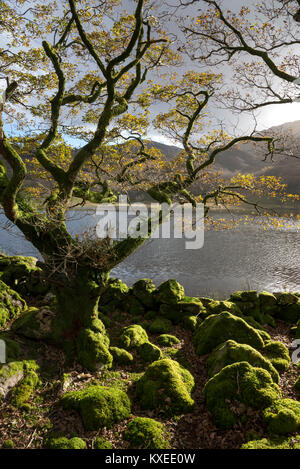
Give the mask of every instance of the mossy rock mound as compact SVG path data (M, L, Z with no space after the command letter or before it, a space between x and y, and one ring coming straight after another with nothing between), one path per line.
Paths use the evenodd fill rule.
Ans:
M278 309L277 303L277 299L274 294L264 291L262 291L259 295L259 299L260 309L263 313L267 313L272 315L276 314L276 313Z
M268 408L264 410L263 415L263 420L267 425L267 429L269 433L281 435L298 432L300 431L300 402L296 401L292 399L278 399Z
M156 303L155 298L156 287L151 279L142 279L138 281L132 286L132 292L135 297L141 302L143 306L149 309L150 309L154 308Z
M133 360L133 355L129 352L127 350L116 347L110 347L109 350L113 357L113 363L116 363L120 365L128 365L132 364Z
M229 340L223 344L222 344L215 349L207 360L208 375L211 377L218 373L226 366L240 362L246 362L255 367L263 368L269 372L274 382L278 384L279 380L279 375L277 371L268 359L267 359L259 352L251 346L244 344L240 344L232 340Z
M113 362L113 357L109 350L108 346L109 344L107 336L103 333L94 331L90 329L82 329L78 334L76 343L77 349L77 354L79 362L86 368L91 371L99 371L102 369L111 367Z
M180 340L176 337L172 335L166 334L162 334L157 338L157 342L160 346L165 347L169 347L173 345L176 345L180 343Z
M247 344L255 348L260 349L264 346L264 342L257 330L256 330L245 322L242 318L235 316L228 312L223 312L219 314L210 316L203 321L198 327L194 336L194 343L196 351L198 355L203 355L210 352L219 345L228 340L231 339L243 344Z
M167 333L171 331L172 329L172 322L169 320L165 318L157 317L152 323L149 328L149 332L153 333L154 334L158 334Z
M44 307L40 309L32 307L30 308L18 318L16 320L12 325L12 330L16 332L20 335L22 335L31 339L40 340L51 340L53 333L54 328L53 325L53 321L55 321L56 313L47 307Z
M250 441L242 445L241 449L252 450L281 450L300 449L300 436L297 435L293 437L287 438L282 437L280 438L273 438L269 439L265 438L263 439Z
M199 298L195 297L189 297L185 296L178 304L180 305L183 316L188 315L192 316L196 316L202 313L203 313L207 312L203 304Z
M130 447L136 449L166 449L170 448L170 444L168 435L163 424L154 420L150 418L137 417L129 423L125 432L124 433L124 440L129 441L130 443Z
M230 297L230 301L234 302L241 301L239 302L250 303L248 302L253 303L257 302L258 298L258 292L254 290L251 290L247 291L238 291L233 293Z
M130 415L131 411L131 403L127 394L121 390L117 388L101 386L95 385L79 391L74 391L67 393L62 397L61 402L64 408L76 410L81 416L84 426L87 431L94 431L104 427L110 428L115 424L127 419Z
M114 448L113 447L112 443L111 443L107 440L102 437L97 437L94 443L94 449L99 450L110 449Z
M149 341L147 333L144 328L139 325L135 324L134 324L123 329L120 335L119 339L119 343L121 347L127 350L130 350L136 348Z
M170 304L172 305L166 304L161 304L159 310L159 314L165 318L171 321L172 323L176 325L180 323L182 321L183 317L181 306L177 304Z
M194 379L190 372L184 368L176 361L169 359L163 359L153 363L147 368L145 373L136 384L136 393L141 405L143 409L159 409L170 415L174 415L191 412L195 403L190 395L194 387Z
M185 316L183 319L182 324L184 328L193 332L197 329L198 325L201 324L202 320L197 316Z
M281 293L276 293L275 296L277 300L277 304L281 306L285 306L294 304L298 303L299 299L299 296L293 293L287 292L279 292Z
M145 312L145 308L141 302L136 298L134 297L130 297L128 300L128 306L127 306L129 314L130 314L133 316L144 316Z
M20 314L26 310L27 306L25 300L22 299L18 293L10 288L7 284L0 280L0 327L4 326L13 319L17 318Z
M184 287L178 283L175 279L171 279L167 281L162 283L159 287L157 293L157 300L162 303L168 304L172 304L176 305L179 301L183 300L184 296Z
M279 307L276 317L290 324L296 324L300 319L300 300L299 297L297 303L290 304Z
M99 301L99 309L100 311L108 314L114 312L121 305L125 302L127 298L130 291L129 287L123 282L119 279L115 279L111 278L108 282L108 284L106 288L102 294Z
M238 362L224 368L216 375L207 382L203 391L207 406L212 415L213 420L217 426L223 429L231 429L238 421L238 415L235 414L232 405L237 401L244 405L245 411L247 406L256 409L263 409L272 405L275 400L281 397L280 389L273 381L271 375L265 369L253 367L248 362Z
M12 389L10 397L10 404L15 407L21 409L26 409L30 407L27 401L29 400L38 384L39 384L39 377L35 371L28 369L30 370L26 371L24 377L18 382L17 386Z
M80 438L76 437L71 438L69 439L65 437L57 437L59 438L52 437L54 438L50 438L46 439L44 444L45 448L50 449L64 449L62 450L71 449L71 450L78 449L87 449L87 446L85 441Z
M140 356L144 362L153 362L162 358L163 356L162 352L161 352L160 348L153 344L148 342L147 342L143 344L138 348L139 357Z
M279 373L286 371L289 367L291 360L288 348L282 343L278 341L268 341L264 346L261 352L272 364L276 368Z
M49 284L41 279L42 269L37 266L37 259L32 257L18 256L6 256L0 253L0 277L3 282L22 295L45 295L49 290Z
M212 300L208 303L206 307L207 311L211 314L218 314L225 311L229 312L232 314L239 316L242 314L240 308L233 302L228 300L222 301Z

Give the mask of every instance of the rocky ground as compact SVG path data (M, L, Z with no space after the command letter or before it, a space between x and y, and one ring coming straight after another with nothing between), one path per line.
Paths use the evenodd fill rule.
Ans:
M182 287L174 281L168 282L156 289L150 281L140 282L130 289L120 281L112 281L100 301L99 317L105 326L109 341L108 348L112 364L103 363L91 372L74 358L70 360L61 350L48 342L25 338L13 325L33 307L39 312L45 310L45 291L38 295L25 295L23 286L22 294L13 291L8 276L1 276L9 283L0 282L0 319L2 327L0 338L7 343L8 363L0 367L0 447L20 449L29 448L123 449L134 448L213 449L263 448L272 447L293 449L300 447L300 401L299 367L290 361L293 340L300 337L300 297L296 294L284 293L275 295L255 292L240 292L232 295L229 302L185 297ZM53 304L48 292L48 309Z

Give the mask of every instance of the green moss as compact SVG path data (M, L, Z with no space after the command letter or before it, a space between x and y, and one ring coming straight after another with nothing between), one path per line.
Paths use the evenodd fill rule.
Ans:
M279 374L268 359L264 358L262 354L252 347L245 344L240 344L232 340L229 340L223 344L222 344L215 349L207 361L208 374L211 377L220 372L222 368L233 363L246 362L253 366L262 368L268 371L272 377L273 381L277 383L279 382Z
M46 439L45 443L45 447L48 449L77 449L81 450L87 448L86 442L80 438L76 437L69 439L65 437L61 437L57 438L50 438Z
M128 312L133 316L141 316L145 314L145 309L143 305L137 298L133 297L129 299L129 307Z
M132 363L133 361L133 357L131 353L124 349L121 349L117 347L110 347L110 349L109 350L113 357L113 363L116 363L120 365L128 365Z
M270 407L264 410L263 415L264 422L267 424L269 433L278 434L282 435L290 433L294 433L300 430L300 402L290 399L279 399L274 402Z
M64 408L78 411L82 418L85 429L89 431L93 431L103 427L111 428L116 423L118 423L128 418L131 412L131 405L130 400L126 393L117 388L109 388L102 386L91 386L83 390L67 393L62 397L61 402Z
M176 304L184 298L184 289L175 279L171 279L161 284L158 289L158 294L157 298L159 302L167 304Z
M295 294L288 292L282 292L278 294L276 294L277 300L278 305L283 306L285 306L298 303L299 299L299 297Z
M161 334L157 339L157 342L160 346L167 347L180 343L180 340L176 337L172 335L165 334Z
M252 450L252 449L257 450L276 450L280 449L285 450L296 449L300 449L300 436L295 437L287 438L280 437L282 438L275 438L269 439L265 438L260 440L249 441L249 442L242 445L241 449Z
M8 322L20 315L27 308L26 303L20 296L18 293L13 290L2 281L0 279L0 327L6 326L4 325Z
M19 361L11 361L6 364L0 365L0 399L1 397L5 398L10 391L16 386L25 378L27 374L36 371L38 367L37 363L33 360L21 360Z
M179 324L181 321L183 317L180 305L176 305L160 304L159 314L169 320L174 324Z
M94 443L94 449L99 450L105 450L112 449L113 447L113 445L107 440L102 437L97 437Z
M164 427L161 423L154 420L150 418L137 417L129 423L126 430L124 434L124 439L130 442L130 447L136 449L166 449L170 448L170 444L169 439Z
M119 338L119 343L121 347L127 350L129 350L138 347L144 343L149 342L148 336L146 331L140 325L134 324L123 329Z
M261 352L265 357L269 359L269 360L279 373L283 372L287 370L289 366L291 361L288 348L282 343L278 341L274 341L266 343Z
M82 329L78 334L76 343L77 349L77 354L79 362L86 368L91 371L97 371L104 368L109 368L112 366L113 358L109 351L107 343L107 339L104 339L104 335L99 332L95 332L89 329Z
M285 305L280 307L276 315L278 318L290 324L296 324L300 319L300 304L299 297L297 303Z
M172 322L169 320L165 318L157 317L154 322L150 325L149 330L151 333L156 334L168 333L169 332L172 330Z
M197 327L202 321L196 316L185 316L183 319L183 326L184 328L193 332L197 329Z
M300 392L300 375L295 382L294 385L295 390L298 392Z
M147 308L154 308L156 302L155 300L155 296L156 288L154 284L151 279L142 279L138 281L132 286L132 291L134 296Z
M193 297L187 297L185 296L178 304L180 305L181 309L183 315L192 316L196 316L201 313L205 311L203 304L199 298Z
M138 348L138 352L143 361L148 362L153 362L162 358L164 356L163 355L160 348L151 343L147 342L143 344Z
M198 327L195 333L194 342L197 354L202 355L210 352L217 346L229 339L235 340L237 342L250 345L255 348L262 348L264 344L263 340L255 329L250 326L242 319L227 312L224 312L217 315L208 316Z
M117 304L125 300L129 291L129 288L125 283L118 279L112 279L114 278L110 279L107 286L105 290L102 294L99 303L99 308L101 311L101 306L106 305L112 302L114 300Z
M41 280L42 269L36 266L37 259L32 257L16 256L7 256L0 254L0 275L3 282L22 295L45 295L49 289L49 285L45 281Z
M276 313L277 309L277 300L275 296L271 293L264 291L262 291L259 295L260 308L263 313L268 313L272 314Z
M9 439L5 441L4 440L2 447L2 449L13 449L15 445L14 446L14 442L10 439Z
M239 301L244 302L256 302L258 299L258 295L257 291L252 290L250 291L238 291L234 293L230 296L230 300L233 302Z
M158 408L168 414L178 414L190 412L193 408L194 402L191 397L191 393L194 387L194 380L192 375L177 362L169 359L163 359L150 364L142 378L136 384L136 389L137 397L140 401L141 407L145 409L156 409Z
M268 407L281 395L278 385L274 383L270 374L265 369L253 367L246 362L239 362L225 367L216 375L206 383L203 393L209 410L216 425L223 429L228 429L233 427L238 421L238 416L234 414L231 404L235 401L239 401L245 405L257 409L262 409Z
M33 370L29 370L17 385L17 386L12 389L10 400L11 405L20 409L28 407L27 402L32 395L39 382L38 376Z
M155 319L158 313L157 312L157 311L150 310L149 312L148 310L144 317L147 320L151 320Z

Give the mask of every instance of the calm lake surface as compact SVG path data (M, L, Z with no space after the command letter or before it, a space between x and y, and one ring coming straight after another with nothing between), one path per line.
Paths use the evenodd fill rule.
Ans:
M300 233L298 222L287 222L283 228L278 229L264 228L260 220L258 219L233 230L205 230L204 248L197 250L186 250L184 239L154 239L146 241L144 245L113 270L111 275L120 278L129 285L141 278L152 278L156 285L170 278L176 278L185 288L187 295L200 296L211 296L224 299L228 297L231 292L242 289L253 289L273 291L283 290L300 291ZM10 255L29 255L38 257L38 252L27 242L16 228L9 225L4 215L0 211L0 250ZM69 228L72 233L81 233L89 227L93 228L98 220L93 209L84 211L73 212L68 223Z

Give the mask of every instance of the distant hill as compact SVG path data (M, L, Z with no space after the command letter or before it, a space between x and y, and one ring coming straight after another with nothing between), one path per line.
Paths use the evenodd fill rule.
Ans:
M217 156L214 169L218 171L222 171L226 177L230 177L238 173L248 174L253 173L258 176L261 175L272 175L277 177L281 177L288 186L288 190L293 193L300 193L300 159L276 154L274 156L273 161L269 158L265 161L266 145L256 146L250 142L249 143L240 145ZM300 121L295 121L267 129L259 133L267 135L274 135L281 138L292 146L294 151L294 155L300 155ZM156 142L152 142L154 146L161 149L168 159L175 157L180 152L180 148L163 144Z

